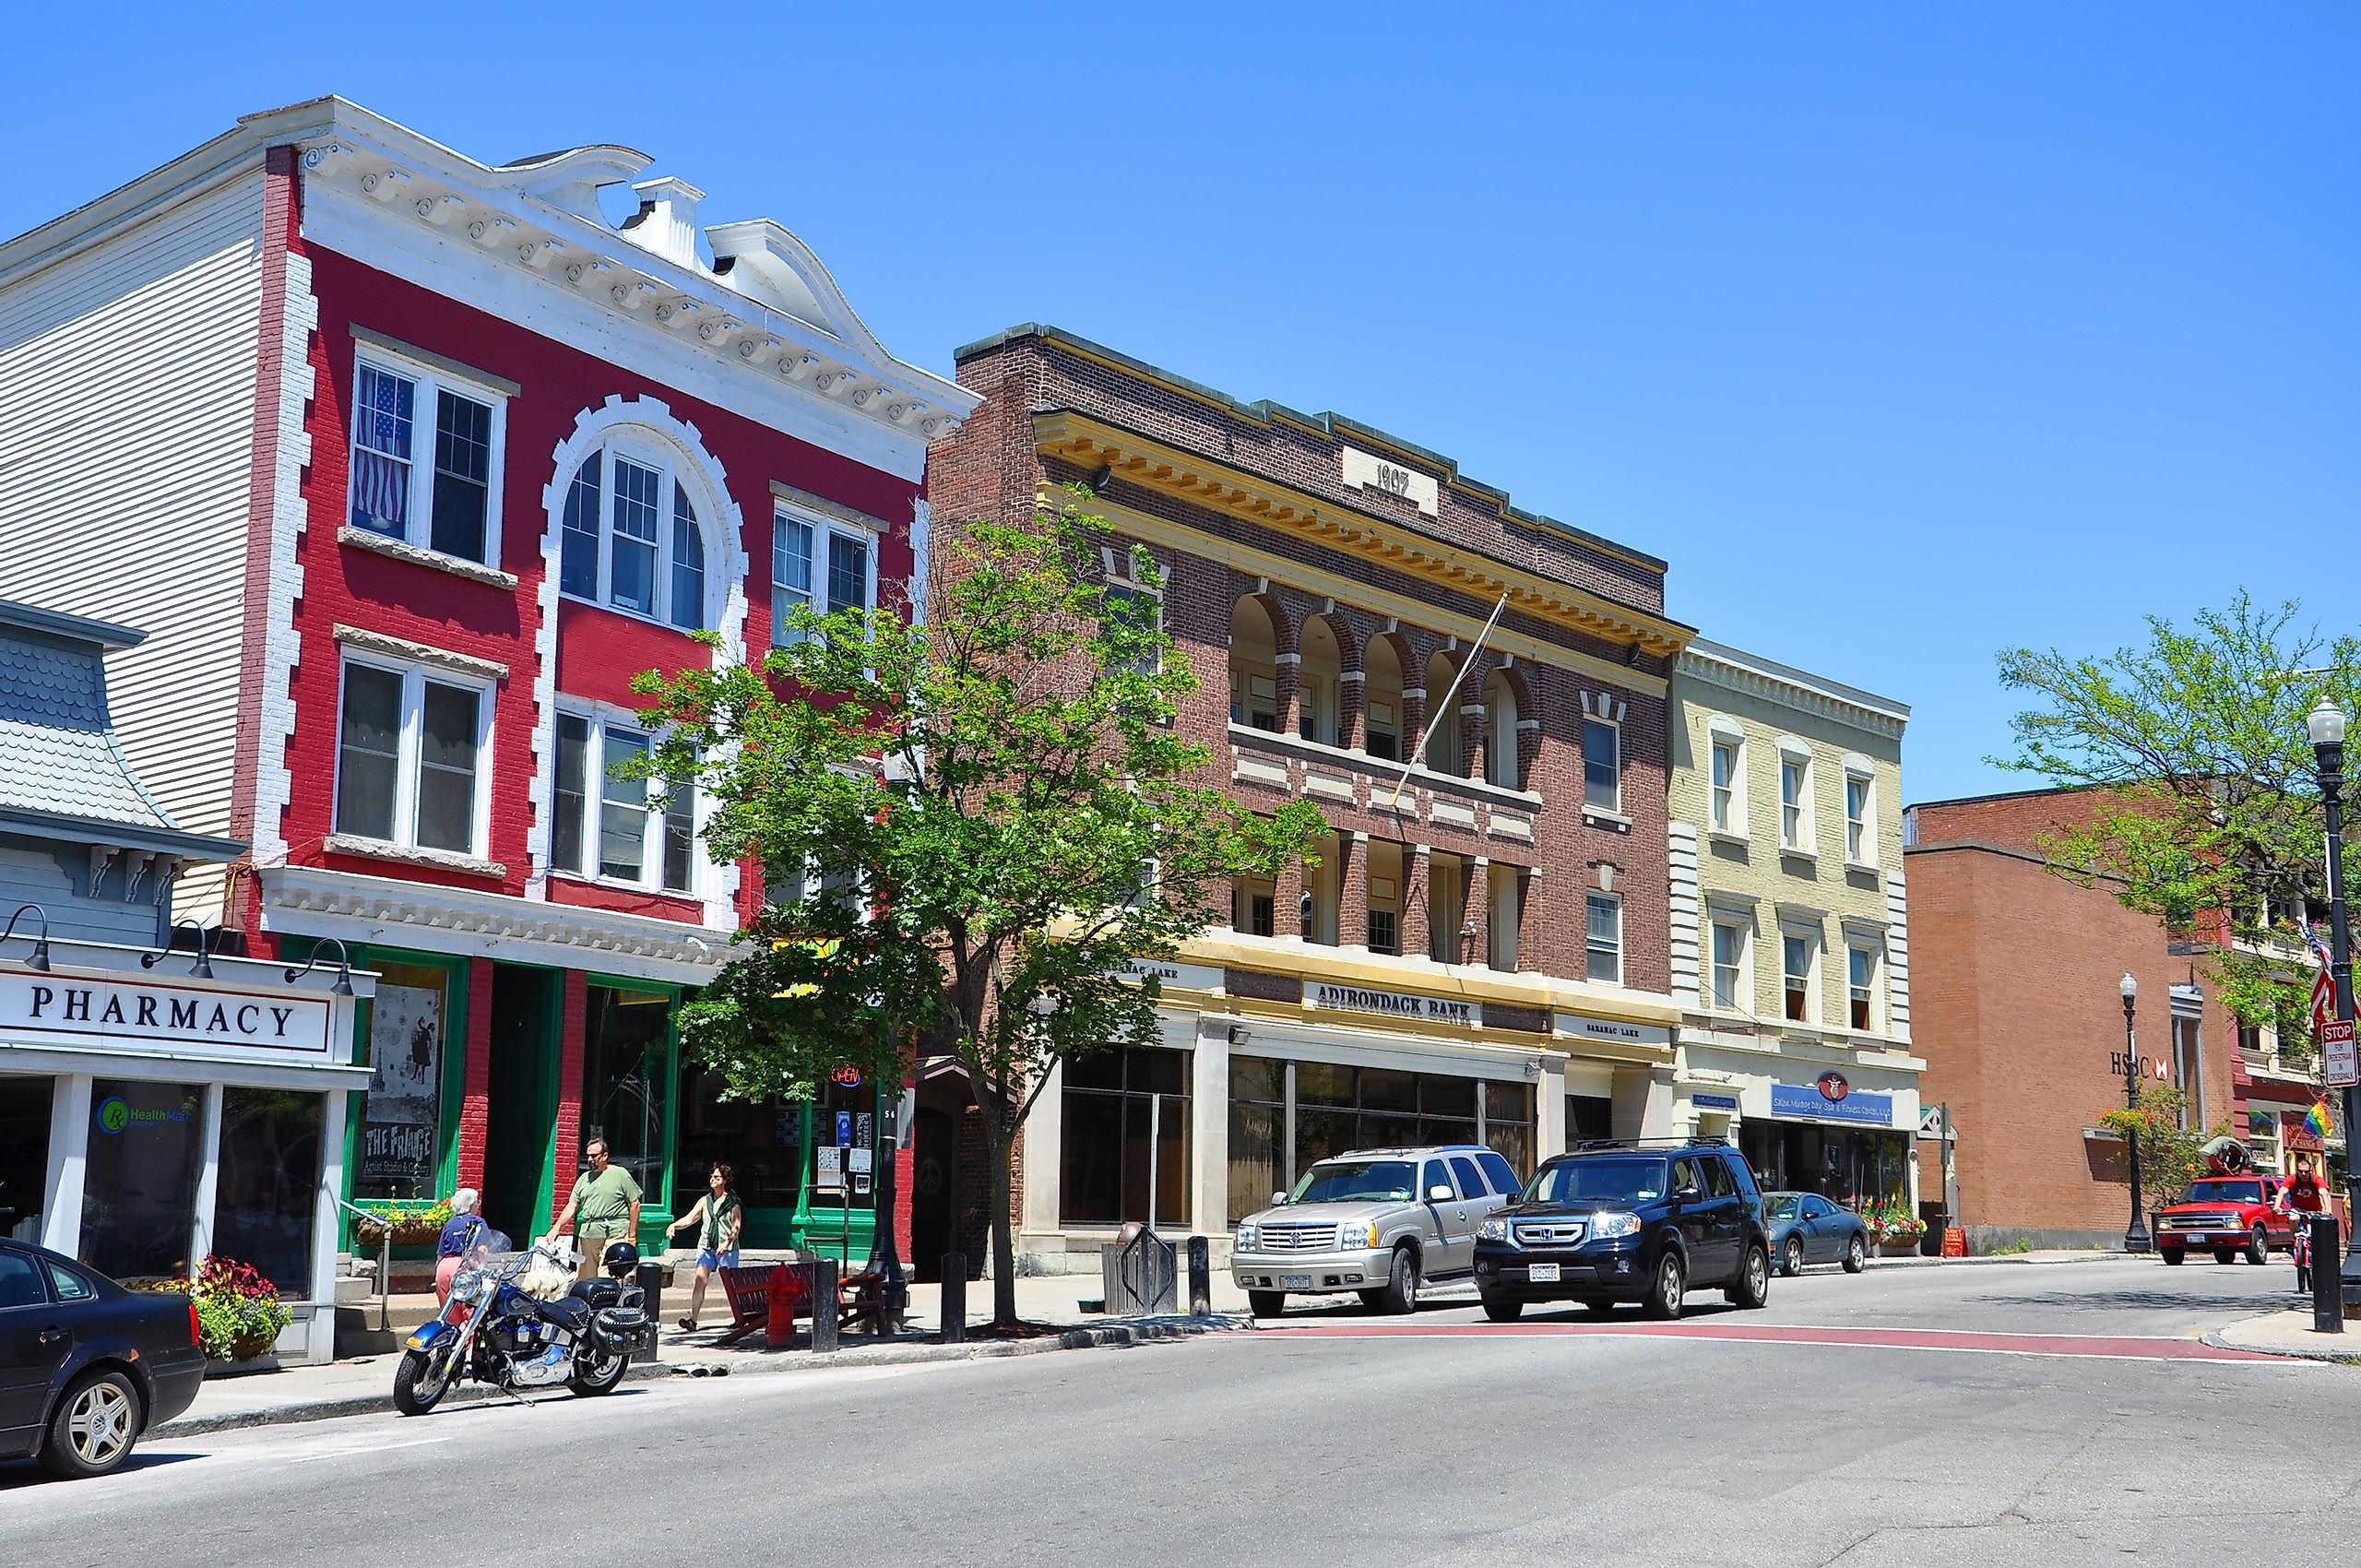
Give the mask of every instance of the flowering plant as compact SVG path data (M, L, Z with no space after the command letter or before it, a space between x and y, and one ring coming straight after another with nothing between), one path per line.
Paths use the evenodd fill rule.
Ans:
M161 1291L177 1291L187 1296L197 1313L200 1347L208 1360L224 1361L251 1359L267 1354L291 1320L291 1313L279 1300L277 1286L252 1265L208 1253L194 1280L175 1277L147 1288Z
M1915 1241L1924 1234L1927 1228L1923 1221L1911 1213L1903 1200L1896 1198L1866 1210L1862 1216L1866 1228L1880 1241L1902 1242Z
M445 1198L429 1204L417 1201L387 1200L371 1206L370 1217L354 1220L356 1242L365 1246L376 1246L389 1228L397 1241L415 1241L433 1239L453 1214L449 1201Z

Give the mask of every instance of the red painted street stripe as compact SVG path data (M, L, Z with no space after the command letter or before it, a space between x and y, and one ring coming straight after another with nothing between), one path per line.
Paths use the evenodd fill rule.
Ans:
M1643 1337L2131 1360L2288 1363L2288 1359L2258 1352L2213 1347L2195 1339L2165 1336L2117 1336L1827 1325L1773 1325L1703 1321L1685 1323L1608 1323L1310 1324L1265 1329L1287 1337L1350 1338L1451 1338L1501 1336L1582 1336Z

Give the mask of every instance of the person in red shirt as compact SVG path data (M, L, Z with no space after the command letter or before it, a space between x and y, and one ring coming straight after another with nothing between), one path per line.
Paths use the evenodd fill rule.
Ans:
M2315 1171L2309 1155L2298 1155L2296 1172L2280 1187L2277 1206L2292 1218L2291 1258L2296 1268L2296 1290L2301 1294L2311 1289L2311 1218L2325 1209L2325 1189Z

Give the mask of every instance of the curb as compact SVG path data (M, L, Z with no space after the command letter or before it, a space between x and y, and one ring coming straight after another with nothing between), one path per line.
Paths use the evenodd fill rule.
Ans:
M2290 1348L2264 1344L2247 1339L2227 1337L2225 1329L2213 1330L2200 1336L2200 1342L2210 1347L2272 1356L2286 1360L2306 1360L2342 1365L2361 1365L2361 1339L2357 1339L2351 1349L2343 1350L2315 1349L2299 1347Z
M966 1361L1058 1351L1169 1342L1211 1333L1252 1330L1256 1325L1250 1317L1217 1314L1203 1318L1142 1320L1137 1323L1077 1328L1035 1339L845 1348L823 1358L805 1355L731 1365L730 1375L773 1375L825 1371L833 1368ZM177 1418L142 1434L142 1442L184 1438L253 1427L291 1424L391 1411L391 1393L320 1400L193 1418ZM637 1363L626 1371L624 1382L648 1382L686 1374L690 1362ZM458 1404L509 1397L502 1391L469 1383L447 1392L443 1403Z
M2059 1265L2127 1260L2136 1255L2117 1251L2058 1257L2041 1257L2019 1254L1989 1254L1959 1258L1929 1258L1922 1256L1870 1258L1867 1260L1869 1268L1921 1268L1968 1265Z

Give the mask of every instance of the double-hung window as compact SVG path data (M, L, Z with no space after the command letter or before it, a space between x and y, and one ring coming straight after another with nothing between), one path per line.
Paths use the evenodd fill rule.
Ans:
M1621 934L1621 901L1618 896L1596 892L1586 893L1586 919L1587 980L1614 984L1620 984Z
M1875 990L1877 965L1877 951L1865 944L1854 943L1847 947L1849 1022L1855 1031L1869 1032L1875 1028Z
M1784 850L1808 852L1812 849L1812 821L1810 804L1810 766L1808 754L1799 755L1783 750L1779 765L1780 796L1780 843Z
M1742 744L1738 739L1717 736L1711 742L1711 830L1733 837L1743 837L1746 831L1741 791Z
M1712 1006L1720 1011L1743 1011L1746 993L1742 972L1746 950L1747 927L1738 921L1716 919L1711 924L1711 984Z
M587 457L570 478L560 527L560 587L564 595L688 630L708 626L706 532L676 461L655 445L617 438Z
M1584 803L1587 807L1610 813L1620 812L1619 764L1619 732L1617 725L1608 720L1585 718L1582 726Z
M343 663L334 820L336 834L391 844L470 856L481 854L492 698L487 687L439 671L348 657Z
M774 645L801 639L802 635L788 624L795 610L808 608L823 615L872 609L875 601L875 552L873 536L856 526L822 520L780 507L774 515L772 562L773 600L772 635Z
M454 372L409 362L372 348L356 354L347 512L352 528L481 564L497 564L500 474L506 398L497 389L466 380Z
M1782 956L1784 1017L1796 1021L1810 1021L1812 1014L1812 991L1818 943L1812 935L1790 930L1782 932Z
M561 711L558 719L551 864L560 872L660 891L688 893L695 891L696 850L694 785L656 779L642 774L654 742L643 730L599 715Z
M1857 866L1870 863L1875 854L1874 831L1874 777L1848 768L1845 775L1845 838L1847 861Z

